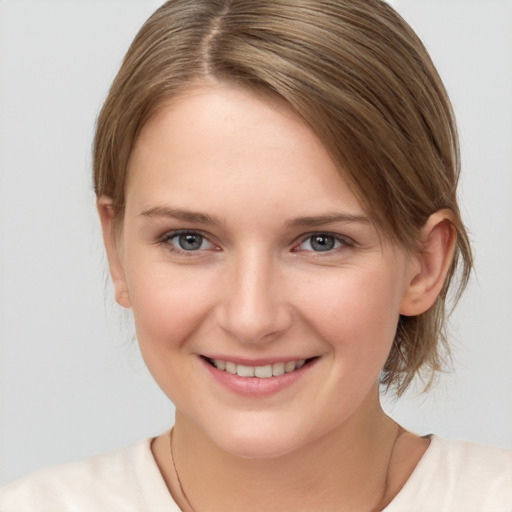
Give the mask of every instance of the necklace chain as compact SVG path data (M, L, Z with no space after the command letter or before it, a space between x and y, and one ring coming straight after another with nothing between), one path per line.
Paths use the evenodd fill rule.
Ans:
M184 490L179 474L176 463L174 458L173 449L173 438L174 426L170 432L170 450L171 458L174 469L175 474L181 495L182 495L188 507L190 508L191 512L196 512L194 508L191 504Z
M173 466L174 470L180 493L185 501L191 512L196 512L195 508L192 505L183 487L174 457L173 448L173 438L174 426L170 431L170 453ZM389 482L389 474L391 463L395 448L397 442L404 430L400 425L398 425L397 434L393 442L386 471L385 483L385 487L379 505L384 505L382 502L385 498L388 490ZM381 510L381 507L379 506L377 510Z

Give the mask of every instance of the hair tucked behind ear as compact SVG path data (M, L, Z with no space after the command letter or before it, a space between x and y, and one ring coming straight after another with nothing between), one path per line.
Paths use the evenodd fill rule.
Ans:
M447 354L446 333L446 302L449 288L460 263L459 295L466 284L471 266L470 244L460 216L456 195L459 172L457 133L451 106L443 85L424 47L412 30L388 4L379 0L173 0L163 5L143 26L128 52L99 116L94 144L94 179L96 194L112 198L117 222L122 222L127 163L136 138L142 127L161 105L169 102L186 88L199 81L230 82L264 96L285 102L306 121L322 142L370 218L385 238L413 253L417 248L419 231L432 213L448 207L453 213L453 228L457 236L455 257L444 287L435 305L421 316L400 318L394 345L383 372L382 383L402 393L418 371L433 372L442 368L443 352Z

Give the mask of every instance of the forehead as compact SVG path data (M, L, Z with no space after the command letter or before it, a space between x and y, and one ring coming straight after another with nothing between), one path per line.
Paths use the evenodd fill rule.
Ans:
M182 202L201 201L210 206L229 201L235 207L246 210L256 197L258 210L265 206L273 208L285 202L292 207L304 210L323 210L342 206L355 215L362 213L361 207L349 189L323 145L308 126L285 105L264 99L235 86L217 84L190 89L159 110L142 129L130 158L127 203L134 198L140 203L177 201Z

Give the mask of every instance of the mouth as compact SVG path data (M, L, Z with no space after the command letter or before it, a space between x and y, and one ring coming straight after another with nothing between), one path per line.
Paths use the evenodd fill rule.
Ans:
M277 377L294 372L318 359L318 356L305 359L292 360L284 362L284 361L258 366L253 366L238 364L232 361L219 359L214 359L202 356L204 360L213 367L222 372L247 378L265 379L269 379L273 377Z

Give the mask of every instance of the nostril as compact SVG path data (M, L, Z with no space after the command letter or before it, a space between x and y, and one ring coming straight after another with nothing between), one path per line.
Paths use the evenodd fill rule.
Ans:
M246 344L271 342L281 335L289 328L292 323L292 314L288 307L284 305L267 305L259 303L251 303L240 301L243 303L230 304L225 307L219 308L217 317L218 325L225 331L229 333L239 342Z

